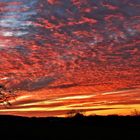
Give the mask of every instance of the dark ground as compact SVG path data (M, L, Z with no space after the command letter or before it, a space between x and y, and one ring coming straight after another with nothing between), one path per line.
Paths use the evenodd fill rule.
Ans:
M91 116L87 117L81 116L77 116L70 118L29 118L10 116L0 116L0 134L4 135L4 137L13 137L13 136L17 138L28 138L29 136L33 138L44 139L66 139L64 140L71 139L78 139L78 140L82 138L88 140L101 139L105 139L120 140L125 138L126 139L139 139L140 133L140 116L124 116Z

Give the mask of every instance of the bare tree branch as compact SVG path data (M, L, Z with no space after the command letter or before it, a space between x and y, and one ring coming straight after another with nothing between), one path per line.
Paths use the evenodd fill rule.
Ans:
M0 85L0 103L1 103L6 107L11 106L11 104L9 100L12 98L15 98L16 95L15 95L14 91L7 89L6 88L4 85Z

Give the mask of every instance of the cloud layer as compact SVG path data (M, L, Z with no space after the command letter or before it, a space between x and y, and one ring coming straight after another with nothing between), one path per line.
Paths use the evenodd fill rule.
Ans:
M30 94L44 90L45 93L40 94L41 97L50 92L49 96L58 96L58 99L54 106L60 105L59 99L63 100L63 103L67 106L65 103L69 97L70 90L72 90L71 95L76 94L70 98L73 98L79 98L79 91L83 90L84 95L80 95L79 104L87 100L94 106L93 101L95 93L110 92L125 89L140 89L140 47L140 0L134 0L88 0L35 0L30 2L26 0L19 1L9 0L0 0L0 49L0 82L8 88L25 91ZM139 97L137 92L132 94L132 99L125 98L122 103L123 94L120 92L116 94L117 102L114 98L114 94L106 94L106 102L103 100L105 95L99 96L100 100L98 104L102 105L106 104L110 105L117 104L123 104L139 103L139 99L135 100L135 93ZM64 95L63 99L59 97L60 93ZM34 103L39 107L38 101Z

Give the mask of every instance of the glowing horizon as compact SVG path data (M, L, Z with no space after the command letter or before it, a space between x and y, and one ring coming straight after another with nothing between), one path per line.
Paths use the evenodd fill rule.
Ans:
M71 94L71 93L64 95L60 93L60 95L56 96L57 95L51 96L48 91L47 95L43 94L43 93L47 92L47 89L45 92L44 90L40 92L34 91L31 93L24 93L15 99L11 99L10 104L11 102L12 106L6 109L7 108L0 109L0 114L5 114L18 115L31 117L36 116L41 116L39 117L46 116L67 116L67 113L72 110L76 110L83 111L85 115L95 115L93 114L100 115L109 115L113 114L120 115L132 115L132 113L135 109L140 112L140 107L139 103L140 99L139 95L140 89L132 89L128 90L124 90L107 92L105 92L92 94L90 93L79 92L79 94ZM41 98L39 94L42 94ZM133 100L131 99L133 96ZM2 103L1 106L3 106Z

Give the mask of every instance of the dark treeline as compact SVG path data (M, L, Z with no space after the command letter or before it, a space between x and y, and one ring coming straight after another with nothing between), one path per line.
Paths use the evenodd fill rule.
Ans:
M59 118L55 117L43 118L28 118L24 117L6 116L0 116L0 128L1 134L7 134L9 133L11 135L4 135L7 136L20 136L25 137L30 136L38 138L49 138L47 137L56 138L62 138L66 139L73 138L80 139L80 137L84 138L88 140L93 139L106 139L104 138L113 139L123 139L121 138L130 139L138 139L140 132L140 116L90 116L86 117L81 115L76 115L76 116L69 118Z

